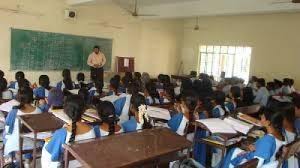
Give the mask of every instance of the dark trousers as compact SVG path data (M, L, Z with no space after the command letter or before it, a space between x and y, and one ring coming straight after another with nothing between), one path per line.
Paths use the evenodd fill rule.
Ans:
M103 84L103 81L104 71L103 67L99 68L97 68L91 67L91 78L93 82L99 82Z

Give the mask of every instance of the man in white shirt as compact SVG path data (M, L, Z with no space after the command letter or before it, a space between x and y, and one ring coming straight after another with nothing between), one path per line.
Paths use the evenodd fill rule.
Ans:
M100 47L99 46L95 46L93 51L94 52L90 54L88 58L87 63L91 68L91 79L95 82L99 82L103 83L103 76L104 70L103 68L106 62L106 59L104 54L100 51Z

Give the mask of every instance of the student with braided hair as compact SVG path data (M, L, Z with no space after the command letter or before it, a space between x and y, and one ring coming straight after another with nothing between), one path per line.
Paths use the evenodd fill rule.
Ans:
M147 109L145 97L140 94L139 94L131 97L129 115L129 120L123 123L122 126L123 129L125 133L130 132L134 132L138 130L145 129L151 129L152 127L151 123L150 123L148 114L147 113Z
M85 108L85 104L83 98L78 95L69 95L65 101L64 106L64 111L71 120L72 122L68 124L62 128L56 131L55 132L50 140L46 141L42 151L41 163L43 168L55 168L60 167L63 155L63 150L62 148L63 144L70 143L77 141L85 140L95 138L95 134L93 129L87 124L81 122L81 117L83 112ZM80 164L76 161L70 162L70 167L76 167Z
M107 101L103 101L97 105L97 110L98 114L102 121L101 125L99 126L95 126L94 128L95 134L97 138L111 135L118 134L122 133L122 129L117 123L118 120L117 119L114 106L111 102Z

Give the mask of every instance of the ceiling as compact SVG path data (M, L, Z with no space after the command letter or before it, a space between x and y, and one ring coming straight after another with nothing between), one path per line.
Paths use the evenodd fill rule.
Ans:
M300 11L300 4L294 4L289 2L292 0L138 0L139 8L139 13L144 14L154 14L158 16L147 18L180 18L198 16L230 15L253 14L268 13L293 12ZM129 10L133 9L134 5L134 0L65 0L71 5L79 5L93 4L114 3L123 8Z

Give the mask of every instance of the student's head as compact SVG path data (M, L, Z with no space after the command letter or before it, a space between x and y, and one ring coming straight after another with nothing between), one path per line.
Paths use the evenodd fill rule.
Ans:
M83 82L84 80L85 82L85 77L84 73L81 73L81 72L77 74L77 81Z
M0 72L0 79L4 78L4 73L1 69Z
M156 88L155 84L156 83L150 82L146 84L145 89L145 94L148 95L153 99L157 98L158 100L160 97L160 96Z
M120 84L116 78L111 78L110 83L110 88L116 95L118 91L118 89Z
M137 83L133 82L135 83L130 83L128 86L127 90L127 94L134 95L140 94L139 93L139 85L138 87Z
M141 73L139 72L134 72L134 80L141 80Z
M252 76L249 82L253 82L253 83L257 81L258 78L256 76Z
M191 89L193 85L192 86L192 81L189 79L182 79L181 84L181 92L183 93L188 91L191 90Z
M78 95L82 97L84 100L86 104L86 105L90 104L90 101L89 92L87 88L82 88L78 91Z
M25 75L24 72L20 71L18 71L17 73L16 71L15 77L16 81L18 81L24 79L25 79Z
M32 104L33 100L33 90L29 87L22 87L20 88L19 88L16 99L18 99L16 100L20 103L19 107L20 109L24 108L25 105L29 105Z
M0 78L0 99L2 95L2 91L3 93L7 88L7 80L4 78Z
M94 53L98 54L100 51L100 47L96 45L96 47L95 45L93 49Z
M95 82L95 87L97 91L100 95L103 93L103 87L104 87L102 82L97 82L99 81Z
M61 107L63 106L64 98L63 92L59 89L55 88L53 88L49 91L48 98L45 100L47 100L47 104L50 106L55 107Z
M257 88L264 87L265 87L266 83L265 85L265 79L264 78L261 78L257 79L257 84L256 82Z
M293 96L293 103L295 107L295 114L297 118L300 118L300 95L296 94Z
M223 107L224 107L225 100L226 99L225 94L225 93L221 91L215 91L213 92L212 103L215 105L213 106L220 105Z
M68 69L64 69L62 72L62 76L64 80L70 80L71 78L71 71Z
M249 105L253 104L254 97L253 90L251 87L245 87L244 89L243 87L242 94L242 101L246 104L244 105Z
M185 111L189 111L187 112L192 113L195 109L197 105L198 101L198 97L195 93L191 91L192 92L187 92L183 94L182 93L181 100L181 104L184 109L185 107Z
M262 126L268 129L269 128L270 128L275 131L276 131L281 134L283 126L283 117L281 112L276 109L265 108L264 113L261 117L261 122Z
M277 89L281 88L283 84L280 80L276 79L274 79L275 90L276 89Z
M236 86L232 86L230 90L230 93L229 94L231 98L236 99L240 98L241 96L241 91L240 87Z
M121 76L120 75L116 75L112 78L115 78L118 82L119 84L121 81Z
M132 72L125 72L125 76L130 82L134 79L133 78Z
M72 121L72 133L70 138L69 143L71 143L75 141L76 132L77 128L76 123L80 121L81 119L82 113L83 113L85 109L85 105L84 101L82 97L78 95L69 95L66 99L64 105L64 111L67 115Z
M286 86L290 86L290 79L288 78L284 78L283 81L283 85Z
M293 86L294 84L294 79L290 79L290 86Z
M288 124L293 125L294 127L295 117L295 106L291 103L286 103L281 107L281 111L283 112L284 123L283 121L284 126Z
M50 81L48 76L46 75L41 75L39 78L39 85L47 89L49 89Z
M143 71L141 79L144 84L148 83L150 80L150 75L148 73L144 72Z
M145 97L140 94L137 95L133 96L132 96L131 100L130 109L130 113L131 117L132 115L139 119L140 120L139 122L143 124L142 128L144 129L148 129L152 128L152 126L149 120L146 110L146 102Z
M274 90L275 88L274 82L268 82L266 87L270 92L270 90Z
M169 86L165 88L165 95L166 97L170 102L174 102L175 98L174 86L173 88L173 86Z
M115 132L115 124L117 120L116 118L114 105L111 102L107 101L103 101L97 105L97 110L98 114L101 119L103 123L105 123L109 125L109 135L113 135Z

